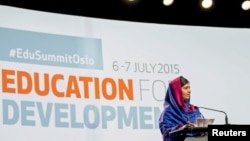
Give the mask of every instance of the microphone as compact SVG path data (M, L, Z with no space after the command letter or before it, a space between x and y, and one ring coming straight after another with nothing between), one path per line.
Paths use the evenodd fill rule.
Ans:
M220 112L225 114L225 124L228 125L229 124L228 121L228 117L226 113L226 112L219 110L214 109L205 107L195 106L196 108L200 108L213 111Z
M187 124L188 124L192 123L190 122L190 118L188 112L186 111L187 120L186 118L187 122Z
M187 116L186 121L187 125L186 123L187 126L185 126L189 128L192 127L191 124L189 114L187 109L185 109L186 115Z
M190 118L188 112L186 110L186 114L187 118L186 121L187 119L186 123L187 121L186 127L188 128L192 128L193 127L190 121Z
M186 127L184 128L191 128L192 126L190 121L190 117L189 116L188 111L185 110L187 118L186 119Z
M187 112L187 121L188 125L190 122L190 118Z

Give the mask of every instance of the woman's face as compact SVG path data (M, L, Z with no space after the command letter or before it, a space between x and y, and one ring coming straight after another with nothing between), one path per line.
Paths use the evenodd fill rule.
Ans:
M182 96L184 100L186 100L190 99L191 90L190 87L190 83L185 84L181 89L182 91Z

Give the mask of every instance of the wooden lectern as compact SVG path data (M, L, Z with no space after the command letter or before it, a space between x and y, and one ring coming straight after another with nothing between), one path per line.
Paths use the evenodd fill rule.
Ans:
M169 133L170 137L172 140L173 141L207 141L208 139L207 140L208 127L186 127L186 128L175 130Z

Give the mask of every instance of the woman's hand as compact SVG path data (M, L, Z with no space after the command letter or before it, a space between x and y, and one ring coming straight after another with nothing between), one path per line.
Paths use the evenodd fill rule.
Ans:
M198 126L194 123L190 123L186 124L178 128L178 129L191 128L196 127Z
M193 127L191 128L196 127L197 127L197 124L195 123L189 123L185 125L187 126L185 127Z

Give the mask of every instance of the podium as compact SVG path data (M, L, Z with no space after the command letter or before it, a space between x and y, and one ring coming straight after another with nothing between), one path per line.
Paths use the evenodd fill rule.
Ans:
M186 127L186 128L175 130L170 132L169 135L172 141L207 141L208 139L207 135L208 131L208 127Z

